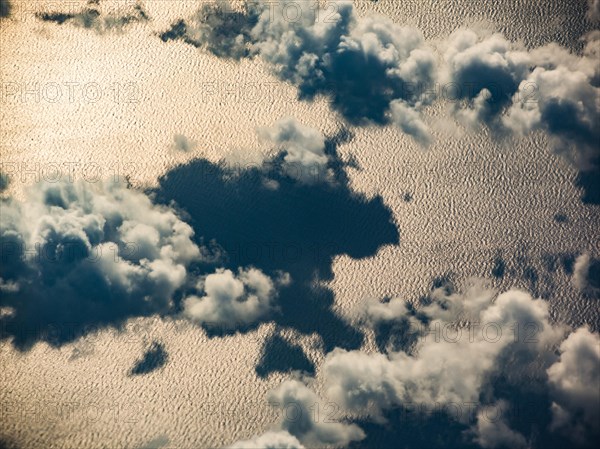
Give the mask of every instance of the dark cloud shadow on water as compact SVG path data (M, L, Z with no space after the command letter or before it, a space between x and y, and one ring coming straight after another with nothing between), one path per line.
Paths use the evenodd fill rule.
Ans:
M9 17L12 9L11 4L8 0L0 0L0 18L7 17Z
M175 168L161 178L159 187L155 192L157 200L166 203L173 201L190 215L190 223L197 233L207 240L214 239L228 252L228 266L234 269L240 266L254 266L271 275L279 270L291 274L292 285L281 289L278 300L279 311L272 317L279 326L293 328L304 334L318 333L323 339L325 351L330 351L335 347L358 348L362 340L362 334L337 316L332 309L334 294L328 287L314 285L317 280L325 281L333 279L332 264L334 256L346 254L353 258L362 258L374 255L382 245L399 243L399 232L392 220L392 213L379 196L368 199L352 191L341 163L335 156L336 139L331 139L326 147L333 160L334 182L301 183L276 170L268 171L269 178L278 184L277 188L265 181L265 168L259 167L236 170L200 159Z
M314 364L307 358L301 347L290 343L279 335L273 335L267 339L263 347L261 358L255 370L258 375L263 378L267 377L270 373L277 372L285 373L295 371L301 371L312 376L315 372Z
M164 366L168 360L168 355L162 343L154 341L146 351L141 359L137 361L131 370L130 375L134 376L147 374L156 370Z
M367 436L364 440L352 443L348 447L354 449L406 448L423 449L447 449L451 448L462 449L473 449L481 447L469 441L464 434L468 430L469 426L458 422L440 409L436 410L411 404L407 404L387 412L385 416L387 422L382 424L367 420L353 421L363 429Z
M577 186L583 189L582 200L584 204L600 205L600 168L595 168L597 169L586 171L580 171L577 178Z
M552 449L572 448L591 449L595 445L585 441L574 442L571 434L558 431L548 431L552 423L553 419L551 408L553 401L549 394L545 373L531 373L522 377L514 374L515 357L523 357L518 354L511 354L507 351L501 355L498 365L504 368L489 379L491 390L494 397L505 399L511 404L497 415L504 418L509 428L524 435L533 447ZM485 394L481 395L480 403L486 403ZM496 413L490 415L490 421L494 421Z

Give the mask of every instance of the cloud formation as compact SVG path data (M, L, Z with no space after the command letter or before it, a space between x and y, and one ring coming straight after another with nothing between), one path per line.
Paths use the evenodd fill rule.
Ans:
M532 299L526 292L510 291L499 295L495 302L490 303L490 293L474 288L465 295L436 292L434 302L420 310L428 320L428 327L450 337L438 338L426 334L421 338L413 356L401 351L394 351L389 354L336 350L327 356L323 368L328 382L327 386L328 396L350 410L361 410L373 403L373 413L378 417L383 416L382 411L405 402L414 402L428 405L469 402L476 402L487 376L495 369L498 357L508 348L517 346L522 350L537 352L560 337L560 332L552 327L548 320L548 307L544 301ZM538 330L535 343L524 342L522 338L516 341L510 327L516 323L533 323ZM388 319L402 312L396 301L379 306L369 315L374 319ZM452 327L452 324L461 320L477 323L477 327L466 328ZM491 336L495 341L490 343Z
M189 266L208 256L208 251L193 242L194 231L171 208L154 204L149 197L118 182L100 182L96 184L63 181L58 183L40 183L30 187L26 194L26 203L11 198L3 199L0 227L0 242L2 253L2 265L0 276L3 280L2 304L15 310L6 320L4 329L14 336L18 344L35 337L36 331L45 332L51 323L61 326L56 343L73 338L87 325L117 325L129 316L166 312L170 308L173 295L186 284ZM52 335L36 335L43 339L52 339Z
M204 296L200 297L196 295L188 296L184 301L184 315L193 321L201 324L216 325L224 329L233 329L237 327L252 324L270 314L274 308L273 302L277 292L276 286L287 285L290 281L289 277L285 274L275 281L256 268L240 268L237 276L229 269L218 269L215 273L210 274L200 281L198 289L204 292Z
M296 86L301 99L311 100L320 95L331 98L332 106L349 121L356 124L374 123L385 124L391 121L398 124L403 131L414 136L421 141L426 141L427 130L416 112L427 100L415 86L426 88L435 80L435 60L433 52L425 43L422 34L414 28L403 27L382 16L359 18L355 13L352 2L344 1L329 3L325 9L315 9L315 3L309 0L284 0L280 2L256 2L241 11L225 6L203 6L193 18L176 22L160 36L163 40L180 39L194 46L207 49L217 56L238 59L245 56L260 56L279 78ZM395 100L401 101L394 109L394 117L391 117L391 103Z
M281 167L284 173L304 183L311 183L328 178L327 169L329 158L325 152L325 138L319 130L303 125L294 118L289 117L279 121L271 127L259 129L259 136L273 144L280 153Z
M573 268L573 274L572 281L575 286L580 292L594 296L598 296L600 289L600 261L593 258L587 253L584 253L576 258Z
M375 329L382 323L406 321L410 325L418 340L414 351L406 352L389 346L385 352L336 349L326 355L321 374L327 400L340 407L340 413L361 416L361 426L368 426L368 419L384 425L397 409L423 410L425 418L438 409L459 424L456 442L470 447L465 437L482 448L522 448L553 442L549 447L562 447L566 444L586 447L596 431L592 426L600 413L600 403L596 387L600 372L600 337L581 327L564 340L567 329L551 322L547 303L522 291L511 290L499 295L476 281L464 293L453 292L447 285L435 288L421 307L415 309L398 299L381 302L369 300L355 312L361 323ZM325 404L311 389L298 380L289 380L268 394L269 403L285 412L285 418L273 428L291 435L307 447L328 444L345 446L367 437L360 427L343 421L332 423L314 418L316 404ZM565 431L566 437L551 434L538 441L535 428ZM525 416L533 413L524 405L536 404L535 416ZM379 440L365 440L367 447ZM560 345L560 358L554 351Z
M338 422L327 422L329 420L315 419L312 411L316 404L323 406L322 402L314 392L300 381L294 380L287 380L276 389L270 392L267 398L270 404L285 411L285 417L280 424L281 429L286 431L298 438L302 443L310 447L328 444L345 446L352 441L359 441L365 437L364 433L357 425Z
M549 384L552 397L553 428L565 431L579 443L588 443L597 439L599 433L597 425L600 419L600 391L597 386L600 378L600 335L591 333L587 328L582 327L570 335L560 346L560 359L547 370Z
M523 135L536 130L547 131L554 150L566 156L581 170L587 170L597 167L600 162L600 129L597 125L600 112L600 71L596 61L600 53L600 32L594 32L585 37L586 45L582 55L576 55L554 43L527 52L521 45L508 41L502 35L480 36L472 30L460 30L451 37L444 54L445 64L442 77L448 97L467 100L467 107L458 102L454 102L454 114L464 123L473 129L485 124L499 135Z
M289 275L279 272L274 280L257 268L239 268L236 276L230 269L218 268L211 274L201 275L225 260L221 248L212 243L206 246L196 244L192 227L183 221L174 207L155 204L149 196L120 182L111 181L92 183L63 181L56 183L43 182L29 187L24 203L11 197L2 199L2 214L0 222L0 290L2 294L0 305L6 312L1 315L2 338L13 337L14 345L24 348L39 339L58 346L103 326L120 327L129 317L176 313L178 299L185 296L184 315L195 322L204 324L210 322L231 330L251 324L268 316L275 308L274 302L278 288L290 282Z
M273 407L281 410L282 416L279 423L275 425L273 430L253 439L236 443L229 448L288 448L320 447L326 445L345 446L354 441L361 441L365 436L364 432L356 425L320 418L319 414L324 405L319 397L303 383L297 380L287 380L274 390L270 391L267 397L269 404Z
M249 43L251 39L250 32L258 17L257 3L251 2L246 3L238 10L234 9L228 1L220 1L215 3L204 3L193 16L187 19L181 19L172 24L170 28L159 35L163 41L180 40L192 46L206 50L219 57L230 58L238 60L251 54Z
M507 424L503 415L510 406L505 400L500 400L495 403L487 407L483 407L477 414L477 422L475 428L475 440L482 448L487 449L505 448L508 449L525 449L529 446L524 436L518 432L511 429Z
M99 33L103 33L109 31L120 31L129 24L137 22L148 22L150 19L143 7L140 3L136 3L129 12L121 13L107 12L103 11L99 0L89 0L86 7L81 11L77 13L37 13L36 17L41 20L47 22L53 22L61 25L65 23L69 23L75 26L94 30Z
M519 94L526 92L529 86L535 88L536 97L530 98L515 94L512 99L512 104L502 122L507 129L517 133L524 133L541 128L548 133L554 150L566 156L575 166L584 171L596 168L600 165L600 128L597 123L600 118L600 69L597 63L600 52L600 31L586 36L587 42L582 56L574 55L555 44L533 50L530 54L530 64L534 67L519 84Z
M470 30L460 30L451 35L444 54L445 65L442 79L446 98L454 100L464 99L468 101L468 109L455 100L454 114L465 123L472 128L485 124L497 128L500 115L510 103L513 95L517 90L521 81L527 76L529 59L527 52L515 46L500 34L482 37Z

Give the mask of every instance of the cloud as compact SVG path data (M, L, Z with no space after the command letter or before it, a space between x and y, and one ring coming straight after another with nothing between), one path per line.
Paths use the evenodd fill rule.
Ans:
M86 7L81 11L77 13L37 13L36 17L40 20L47 22L53 22L61 25L65 23L69 23L75 26L94 30L99 33L103 33L109 31L119 31L131 23L140 22L148 22L150 19L143 7L140 3L136 3L129 11L124 13L120 11L116 14L113 12L105 12L101 6L99 0L89 0Z
M526 51L517 48L500 34L482 37L470 30L459 30L451 36L444 52L445 67L441 77L444 84L444 94L448 99L455 100L454 114L470 127L475 128L483 123L497 128L499 116L510 103L513 95L517 90L521 81L527 76L529 57ZM467 99L469 107L465 108L456 100Z
M415 317L409 318L421 336L413 355L402 351L391 351L387 354L356 351L335 350L326 356L323 368L328 397L352 412L369 410L375 419L383 420L383 411L405 403L429 405L476 402L491 374L498 370L499 359L507 352L529 353L536 357L552 357L544 348L560 340L563 331L550 325L547 303L534 299L527 293L513 290L499 295L494 302L490 301L492 295L477 284L464 294L448 293L441 290L434 291L432 303L418 310L427 325L419 325ZM390 320L402 313L397 301L375 307L367 307L371 320ZM516 323L522 325L536 326L535 340L530 342L524 337L516 338L513 330ZM460 322L471 323L471 327L461 326ZM527 368L514 366L514 370Z
M118 182L87 183L62 181L58 183L40 183L28 188L24 203L9 197L2 200L2 218L0 224L0 246L2 258L0 273L6 295L2 294L2 306L13 307L15 314L3 321L3 329L15 338L15 343L23 344L38 338L59 344L77 337L86 326L119 325L126 317L166 312L171 306L173 297L188 281L188 268L193 264L209 260L209 250L194 243L194 230L180 219L176 211L170 207L153 204L149 197ZM51 331L52 324L60 326L58 330Z
M229 269L219 269L214 273L207 276L200 282L199 289L204 292L204 296L200 297L196 295L188 296L184 301L184 315L194 322L210 325L215 325L224 329L233 329L237 327L252 324L270 314L274 308L273 302L277 294L276 286L289 283L289 278L284 275L275 282L261 271L255 268L240 268L237 276Z
M572 281L576 288L583 293L593 295L597 295L600 290L600 263L598 260L591 258L588 253L584 253L576 258L574 266Z
M180 39L194 46L206 49L219 56L237 59L247 56L260 56L279 78L296 86L301 99L311 100L320 95L331 98L332 106L353 124L377 123L385 124L391 121L398 123L403 131L415 136L420 141L424 141L424 123L416 118L418 109L428 101L415 86L426 87L432 85L435 78L435 59L432 50L426 46L422 34L414 28L403 27L382 16L357 17L351 2L341 1L332 3L325 9L315 9L314 2L307 0L285 0L281 2L258 2L238 12L228 7L203 6L191 20L179 20L167 31L159 36L164 40ZM390 117L392 100L401 100L404 107L396 107L394 120Z
M474 428L475 436L475 442L479 444L482 448L489 449L501 448L512 449L523 449L529 447L525 437L521 434L511 429L506 422L504 416L509 405L506 401L500 400L490 406L482 408L477 414L477 422Z
M290 117L279 121L272 127L259 129L259 136L275 145L276 149L281 152L282 168L284 173L302 182L311 183L328 178L327 169L329 159L325 152L325 138L321 132L313 128L305 126L294 118Z
M318 95L331 97L332 106L352 123L373 122L383 124L389 121L390 102L399 98L411 107L419 107L423 101L422 97L409 88L408 84L430 85L435 77L433 52L425 45L423 37L418 30L397 25L387 18L380 16L360 18L356 16L351 2L335 2L335 12L324 10L315 11L313 3L307 1L297 2L283 1L274 8L265 8L252 32L254 50L270 65L277 76L296 85L299 90L300 98L311 99ZM302 19L297 23L289 18L292 9L297 9Z
M589 331L586 327L582 327L570 335L560 346L560 359L547 369L548 381L553 401L552 406L553 419L552 428L565 430L577 443L586 443L592 437L597 440L598 432L597 424L600 419L600 391L597 386L600 378L600 336Z
M407 103L402 100L393 100L390 104L391 117L392 122L404 132L410 135L423 146L426 147L430 145L432 140L428 127L423 120L420 114L414 109L410 107Z
M300 443L296 437L285 431L269 431L262 435L251 439L237 442L230 446L228 446L228 449L305 449L305 447Z
M314 419L313 409L319 405L323 406L322 402L314 392L300 381L294 380L287 380L276 389L270 392L267 398L270 404L283 410L285 417L280 424L281 429L286 431L298 438L301 442L309 447L328 444L345 446L352 441L358 441L364 438L364 433L357 425L338 422L330 422L326 420Z
M279 423L275 425L273 430L250 440L238 442L228 447L237 449L272 448L288 448L292 449L308 447L320 447L325 445L346 446L353 441L359 441L365 438L365 434L357 425L340 422L332 422L328 419L320 419L318 414L324 405L319 397L303 383L297 380L287 380L274 390L270 391L267 396L270 405L281 410L282 417Z
M172 40L180 40L192 46L206 50L219 57L237 59L237 60L250 55L250 32L258 17L257 3L248 2L239 10L234 9L228 1L220 1L216 3L206 3L190 18L186 20L181 19L176 22L166 31L158 36L165 42Z
M186 136L177 133L174 137L173 147L176 151L180 151L186 153L191 152L195 150L197 146L197 142L189 140Z
M600 73L596 62L600 52L600 32L591 33L585 37L587 44L581 56L573 54L555 43L528 51L518 44L508 41L502 35L480 36L471 30L460 30L451 37L444 55L446 65L443 71L442 80L445 84L446 96L466 100L468 108L455 101L454 114L471 128L476 128L484 124L500 135L523 135L535 130L542 130L548 133L554 150L565 155L581 170L588 170L598 166L600 162L600 129L597 125L600 108Z
M513 96L512 104L502 122L507 129L519 134L538 129L546 131L550 137L552 146L557 152L565 155L575 166L584 171L596 168L600 165L600 128L597 124L600 117L600 70L597 64L597 59L600 54L600 31L586 36L587 42L582 56L573 55L555 44L533 50L530 55L533 68L520 83L518 95ZM535 89L535 98L522 95L529 88Z

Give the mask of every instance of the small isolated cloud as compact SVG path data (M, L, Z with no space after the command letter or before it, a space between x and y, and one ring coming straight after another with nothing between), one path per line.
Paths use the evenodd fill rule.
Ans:
M296 437L285 431L269 431L260 436L255 437L251 439L237 442L230 446L228 446L228 449L305 449L305 448Z
M488 449L524 449L530 447L522 434L511 429L508 425L505 419L506 412L509 408L509 404L505 400L501 400L489 406L483 407L477 414L477 422L473 430L475 434L474 440L483 448Z
M574 264L572 282L579 291L583 293L590 292L590 293L597 292L600 287L600 263L596 260L592 259L588 253L583 253L576 259Z
M195 150L197 146L196 142L189 139L184 135L180 134L177 134L174 136L173 147L174 150L182 152L187 153L191 152Z
M284 411L285 418L280 424L281 429L296 437L305 445L309 447L328 445L345 446L354 441L361 441L365 436L364 432L356 425L339 422L329 422L325 420L314 420L312 411L316 404L323 406L322 402L314 392L300 381L294 380L287 380L276 389L270 392L267 398L271 406L277 407Z
M117 11L116 13L111 11L104 11L98 0L89 0L86 7L81 11L77 13L53 13L45 12L36 14L37 19L47 22L53 22L61 25L65 23L69 23L75 26L94 30L99 33L103 33L109 31L119 31L131 23L140 22L148 22L150 19L143 7L139 2L132 6L128 11Z
M203 296L193 295L187 297L184 301L184 315L191 320L201 324L218 326L224 329L234 329L240 326L250 325L267 316L274 310L274 300L277 294L277 286L290 281L286 276L274 281L257 268L239 268L237 275L227 269L218 269L215 273L207 275L200 283L199 288L204 294Z
M289 176L306 183L311 183L328 178L327 173L328 157L325 153L325 139L322 133L316 129L302 125L299 121L290 117L279 121L271 127L259 129L259 136L272 143L281 154L283 172Z
M586 327L582 327L570 335L560 346L560 359L547 370L549 386L553 402L552 407L553 418L552 429L562 429L578 443L588 443L598 438L599 433L597 424L600 420L600 391L598 384L600 377L600 336L589 331Z

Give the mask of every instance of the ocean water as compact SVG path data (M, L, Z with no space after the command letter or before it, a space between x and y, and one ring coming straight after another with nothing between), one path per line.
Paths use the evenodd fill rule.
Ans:
M340 157L356 166L347 168L350 189L371 199L381 195L382 207L374 207L345 222L310 216L310 204L297 206L307 213L296 226L339 237L346 244L332 252L332 265L322 269L319 281L335 314L323 313L318 332L301 332L303 321L322 310L313 304L295 323L267 323L248 333L210 338L203 330L184 321L149 318L132 320L126 331L101 330L57 349L41 343L21 353L4 341L0 347L2 422L0 438L19 447L217 447L264 432L278 417L265 400L266 393L290 375L263 370L263 344L277 334L282 350L270 363L295 366L297 353L286 348L285 342L302 347L306 360L299 364L313 366L319 389L320 364L329 346L354 337L342 323L365 298L400 297L417 302L441 276L463 286L472 277L486 277L496 289L523 288L549 301L552 318L575 327L586 323L597 332L600 327L597 299L583 297L572 284L568 262L583 252L600 258L599 235L600 207L581 203L575 168L551 151L544 134L501 143L482 133L437 131L435 143L425 151L396 129L373 127L351 128L352 139L336 144ZM236 62L222 60L179 42L164 43L155 35L198 7L198 2L160 0L144 2L154 22L133 25L122 33L99 34L89 30L43 23L34 18L33 11L79 7L72 2L12 3L16 14L0 23L0 80L3 88L0 116L0 154L5 170L15 170L8 193L20 196L23 188L45 176L58 165L78 163L74 176L92 179L99 174L128 176L134 185L174 197L191 208L202 206L203 183L192 181L195 173L175 168L196 158L239 164L258 163L270 150L257 136L256 128L270 125L284 116L293 116L333 137L347 127L323 98L311 103L296 100L294 87L280 84L259 60ZM555 41L575 51L581 50L580 37L591 29L585 19L586 1L403 1L381 0L355 2L361 14L376 12L421 28L428 42L440 42L460 26L497 30L531 48ZM130 376L131 368L154 340L163 343L169 358L161 368L143 376ZM173 136L184 135L191 143L188 151L178 150ZM426 110L430 120L447 114L443 104ZM380 223L384 205L398 236ZM327 241L301 239L303 251ZM358 344L368 351L376 347L371 335ZM269 242L286 246L295 242L278 236ZM235 210L233 216L250 217L250 213ZM236 204L232 197L224 197L224 204ZM252 94L249 86L258 86L258 94ZM170 181L159 179L170 171ZM365 248L355 242L363 236Z

